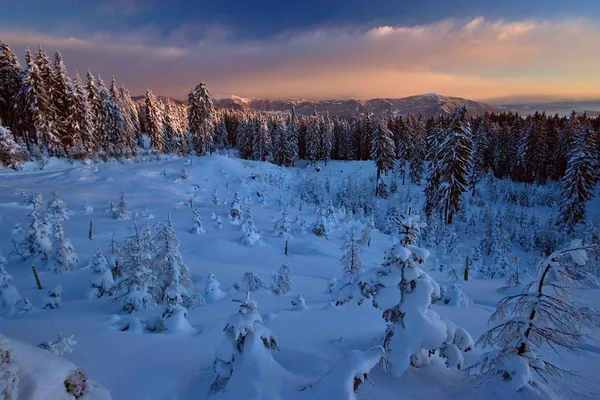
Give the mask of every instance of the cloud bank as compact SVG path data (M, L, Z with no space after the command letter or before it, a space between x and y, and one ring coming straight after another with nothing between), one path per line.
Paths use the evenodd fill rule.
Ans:
M589 19L575 19L547 21L535 20L507 21L477 18L469 21L447 20L420 26L380 26L369 29L336 28L290 32L262 40L234 40L229 27L212 26L208 27L182 26L166 36L151 26L117 36L106 32L83 37L53 36L29 30L0 31L0 39L9 42L21 58L26 47L35 47L40 43L49 54L57 49L61 51L71 73L89 69L106 77L113 75L128 86L133 94L142 94L148 86L156 93L177 97L185 97L190 88L200 81L206 82L213 94L273 98L300 97L313 99L399 97L428 92L432 92L478 99L526 95L584 97L600 96L600 25Z

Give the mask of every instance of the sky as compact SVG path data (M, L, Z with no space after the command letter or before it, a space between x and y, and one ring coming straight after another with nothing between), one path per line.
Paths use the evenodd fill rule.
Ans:
M89 0L0 0L0 40L8 42L23 62L25 48L41 45L50 56L58 49L62 54L70 74L91 72L106 79L112 75L127 86L133 95L142 95L149 87L155 94L183 98L198 82L204 82L215 96L237 95L243 97L327 99L401 97L430 92L498 103L550 100L565 98L600 98L600 0L421 0L417 1L385 0Z

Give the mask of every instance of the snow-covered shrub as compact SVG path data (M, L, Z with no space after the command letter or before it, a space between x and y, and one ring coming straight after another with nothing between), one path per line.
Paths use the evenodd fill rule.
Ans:
M448 368L454 368L461 370L464 364L464 356L463 354L471 350L474 346L474 341L469 333L465 330L455 325L449 321L445 321L447 329L447 337L442 346L440 347L439 352L440 357L445 358L445 363Z
M291 292L292 288L291 277L291 269L289 264L283 264L278 271L273 277L270 287L272 292L277 295L285 295Z
M338 284L338 283L337 279L332 277L332 278L329 279L327 283L326 293L331 294L333 294Z
M113 275L106 258L102 252L98 249L90 259L88 266L91 270L92 274L90 279L91 285L91 289L87 297L97 298L109 293L115 283Z
M73 352L73 349L77 342L74 338L74 335L64 336L61 331L56 341L45 341L39 344L38 347L51 352L57 355L69 354Z
M193 215L193 226L191 230L191 233L196 234L201 234L206 232L204 228L203 228L200 211L198 208L194 208Z
M222 299L226 297L226 293L221 290L219 281L217 280L215 275L211 273L207 277L205 285L205 297L207 302L214 302Z
M59 283L58 285L48 292L44 298L44 308L54 309L59 307L61 302L62 288L62 287Z
M290 237L291 231L291 226L288 218L288 214L285 206L282 210L281 220L276 221L274 228L274 232L275 236L282 236L287 239L291 238Z
M247 290L251 292L253 292L259 289L264 288L266 287L265 283L259 275L255 273L250 272L246 272L242 278L242 280L246 285Z
M305 300L301 294L298 294L295 299L291 301L292 306L294 306L294 309L298 311L303 311L308 309L307 304L306 306Z
M244 390L247 385L260 385L260 379L277 379L272 374L284 369L272 358L271 351L279 349L277 339L273 333L265 326L257 308L257 303L249 298L249 293L241 303L239 311L231 316L224 330L226 337L217 348L215 354L215 360L213 364L214 374L210 387L210 393L216 393L227 390L227 386L235 387L240 393L246 393L251 399L251 394L257 390L253 387L248 387L249 392Z
M307 396L306 399L328 399L351 400L357 400L356 393L363 382L369 379L368 375L372 368L379 363L385 363L385 351L382 346L375 346L366 351L355 350L351 350L324 375L318 382L303 389Z
M451 306L467 307L469 304L469 299L466 294L461 284L451 284L448 289L443 291L443 295L442 300L444 304Z
M480 376L498 376L509 382L514 390L518 391L525 387L536 387L533 371L545 379L549 377L559 377L571 374L550 362L539 357L536 353L551 349L557 353L562 350L573 351L584 351L585 329L597 326L600 322L598 314L586 307L581 307L573 302L569 289L574 286L584 286L588 279L594 280L585 268L588 258L587 251L597 246L583 246L581 240L574 240L568 248L552 253L538 265L538 278L526 285L519 294L507 296L500 301L490 319L495 326L481 336L477 344L495 349L483 355L478 367ZM549 281L551 271L556 278L554 282Z
M231 207L229 215L230 219L231 222L237 224L240 222L242 215L242 205L239 199L239 196L237 192L234 193L234 198L231 204Z
M180 177L182 180L186 180L189 179L189 176L186 169L184 168L182 168Z
M94 213L94 209L92 205L87 201L86 201L84 205L84 213L89 215L90 214Z
M323 190L323 186L319 180L314 177L310 176L303 176L299 183L298 190L300 199L308 204L312 204L316 206L324 205L325 201L325 194Z
M51 219L55 221L64 221L69 219L69 212L65 204L59 197L58 190L53 190L51 196L51 198L47 206L47 216Z
M217 229L222 229L222 221L220 216L218 216L216 217Z
M66 238L62 227L58 222L54 227L55 253L53 267L54 272L59 273L75 270L79 261L79 259L70 240Z
M220 199L218 195L217 189L215 186L213 189L212 201L214 205L219 205L220 203Z

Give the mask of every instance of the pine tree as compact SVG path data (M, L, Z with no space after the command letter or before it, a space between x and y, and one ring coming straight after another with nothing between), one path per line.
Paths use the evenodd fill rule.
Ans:
M242 206L237 192L234 193L234 198L231 204L231 207L229 215L232 223L239 223L240 220L242 215Z
M387 174L387 172L393 169L395 160L395 153L394 144L391 131L381 122L377 124L377 129L373 136L373 140L371 146L371 157L375 162L377 169L377 181L376 196L380 195L383 183L381 179L381 172Z
M48 88L46 87L39 68L29 50L27 48L26 57L27 68L23 83L24 87L24 94L28 118L31 123L32 132L30 133L32 141L37 145L49 146L52 150L57 147L57 141L51 132L52 126L50 117L51 113L51 100L48 94Z
M121 192L120 195L119 202L117 206L113 211L113 219L127 219L131 218L131 211L129 210L129 206L125 199L125 192Z
M52 81L53 85L50 89L53 97L53 105L56 112L56 120L54 123L53 128L60 143L63 151L65 155L71 155L71 150L76 146L77 128L71 115L73 99L72 96L73 88L71 80L67 75L66 68L59 51L55 52L54 67L52 73Z
M445 141L440 144L439 157L439 161L436 166L436 171L432 174L439 176L440 181L439 186L435 190L437 193L427 195L432 196L441 202L440 207L443 213L445 222L451 224L454 216L461 208L462 195L466 190L469 176L472 166L472 140L469 122L468 121L465 107L455 109ZM428 197L427 203L432 200Z
M70 240L65 237L62 226L57 222L54 227L55 254L54 257L54 272L59 273L75 270L79 261L78 257Z
M588 259L587 250L593 250L595 246L583 246L581 240L574 240L567 249L554 252L538 265L538 278L524 287L520 293L502 298L489 320L496 324L477 341L480 345L498 348L484 355L478 366L483 376L499 376L511 382L516 392L529 384L535 386L532 371L537 373L545 380L572 374L545 360L536 353L543 352L546 347L558 353L562 349L572 352L586 350L582 343L586 337L582 329L596 327L600 322L598 314L586 307L580 307L573 303L570 289L574 286L585 286L586 281L594 280L585 268ZM550 279L551 274L559 278L558 281Z
M193 234L201 234L206 232L203 226L201 217L200 210L196 207L193 212L193 226L191 230L192 235Z
M213 194L212 201L214 205L218 205L220 204L220 200L218 194L217 189L215 186L213 189Z
M104 84L100 77L98 80L98 92L99 112L96 117L96 130L99 141L104 144L104 150L107 156L112 157L127 157L133 152L125 127L123 115L119 107Z
M346 240L342 248L343 250L343 255L340 261L342 265L344 275L357 275L362 273L364 269L364 265L361 259L361 245L356 237L354 229L351 229L346 236Z
M26 132L27 119L23 112L25 108L24 99L24 78L25 74L15 54L8 44L0 41L0 121L7 129L13 133L13 138L16 142L17 137L22 137L27 143L28 139Z
M319 117L315 115L308 120L306 130L305 144L306 148L306 158L314 165L319 158L319 150L321 141L320 134L320 124Z
M265 161L270 160L271 154L271 141L270 137L267 123L265 119L260 115L255 121L255 131L253 137L252 149L253 155L253 159L259 161Z
M275 222L274 232L276 236L282 236L287 239L291 238L291 226L288 218L288 214L285 206L282 211L281 219Z
M413 122L409 118L409 123L414 124L414 129L412 139L413 139L411 156L410 161L410 171L409 173L411 182L420 186L424 171L424 164L426 152L426 136L427 134L425 126L425 121L423 115L416 119L415 120L413 115Z
M175 232L172 221L169 217L168 221L160 224L155 236L154 241L156 252L154 256L155 268L160 281L161 293L158 300L167 301L166 297L167 291L172 298L174 293L178 298L186 295L192 286L189 269L183 260L180 250L180 242Z
M45 225L41 222L38 207L34 207L34 209L30 215L30 223L28 231L24 240L21 246L29 257L34 257L41 256L42 260L47 261L52 251L52 244Z
M150 140L150 145L158 152L163 152L163 146L164 142L163 133L163 120L159 106L158 101L149 89L147 89L145 98L146 116L145 126Z
M114 296L113 301L123 303L123 311L129 313L136 311L141 311L155 305L161 294L161 288L157 278L153 271L154 247L150 228L146 226L138 226L134 220L134 234L126 238L123 244L118 250L119 265L121 269L121 278L117 283L113 289Z
M568 232L572 232L576 224L584 222L586 213L585 206L586 202L592 199L594 194L594 188L599 176L598 163L594 153L596 144L594 143L593 134L588 125L584 125L580 127L579 133L573 140L572 147L568 155L568 160L566 172L561 181L560 212L558 223L566 228Z
M188 94L188 129L191 136L195 151L198 156L205 155L209 150L212 143L212 138L214 129L213 120L214 110L210 94L204 83L200 83Z
M245 283L246 287L249 292L253 292L259 289L264 288L266 287L265 283L259 275L255 273L250 272L246 272L243 276L242 278L242 282Z
M59 198L59 194L57 190L53 190L51 194L51 198L48 203L46 212L48 217L56 221L64 221L69 219L69 212L64 202Z
M278 271L273 277L271 285L271 290L273 294L280 295L284 295L288 294L292 291L291 274L292 273L289 264L283 264Z

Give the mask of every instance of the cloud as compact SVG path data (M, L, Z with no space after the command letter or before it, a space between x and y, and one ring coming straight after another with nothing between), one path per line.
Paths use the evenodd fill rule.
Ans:
M124 35L99 34L77 38L50 36L30 31L0 32L0 36L18 50L40 44L48 51L60 48L70 71L90 68L104 75L113 75L130 87L132 93L142 93L148 87L161 94L182 97L199 81L205 81L214 94L265 97L348 98L398 97L427 92L436 92L479 99L528 94L572 96L600 96L600 25L587 19L502 21L477 18L469 21L446 20L420 26L380 26L365 30L349 28L325 28L301 32L290 32L263 40L233 40L233 28L216 26L205 27L183 26L166 35L161 35L158 29L148 26Z

